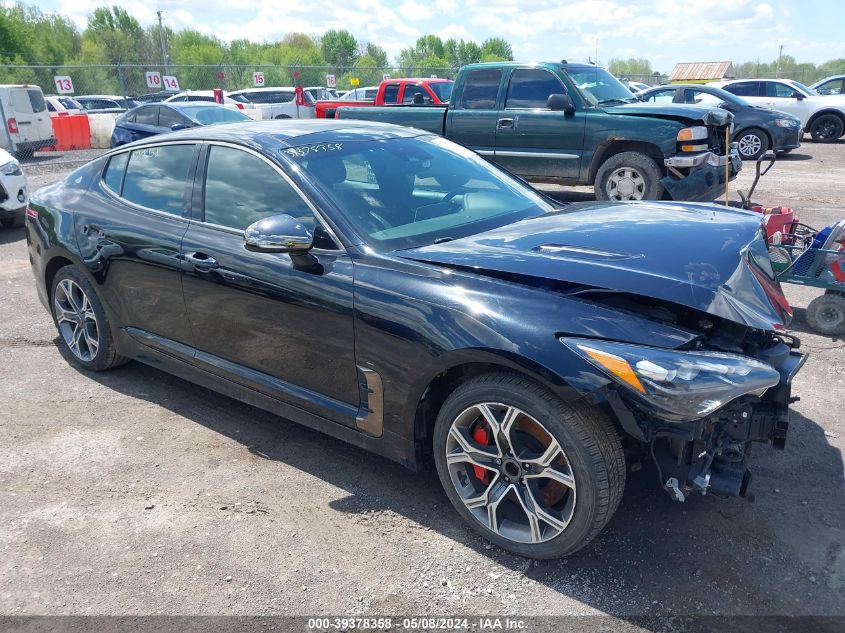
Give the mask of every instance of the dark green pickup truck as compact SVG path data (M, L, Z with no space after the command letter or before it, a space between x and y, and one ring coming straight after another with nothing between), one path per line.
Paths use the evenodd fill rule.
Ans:
M458 72L449 106L416 105L375 107L344 107L337 109L336 117L393 123L435 132L470 148L525 180L570 185L594 185L596 198L613 200L668 199L695 201L713 201L725 188L726 162L731 180L742 167L737 150L726 145L726 129L732 125L732 115L725 110L687 105L639 102L613 75L596 66L563 62L525 64L508 62L467 65Z

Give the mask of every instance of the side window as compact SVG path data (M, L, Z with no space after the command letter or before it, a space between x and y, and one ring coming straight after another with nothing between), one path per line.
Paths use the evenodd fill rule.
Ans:
M415 96L418 94L422 95L423 103L426 104L431 104L431 98L427 91L421 86L406 85L404 94L403 95L403 104L411 104L415 103Z
M714 107L719 107L723 100L717 96L698 90L693 90L689 89L684 91L685 95L685 103Z
M845 80L834 80L825 83L816 88L817 92L822 95L836 95L845 94L842 87L845 86Z
M565 89L559 80L551 73L543 69L517 69L511 75L505 109L523 109L546 108L548 97L552 94L564 93Z
M284 92L281 91L269 93L269 97L268 102L275 103L288 103L293 101L296 95L292 92Z
M724 89L738 96L749 97L755 97L760 96L759 89L759 82L753 81L741 82L724 86Z
M769 97L784 98L791 98L796 91L796 89L789 85L778 82L769 81L764 83L765 89L765 96Z
M495 109L502 73L501 69L480 69L468 71L461 99L461 107L465 109Z
M124 174L129 157L129 151L112 156L106 168L103 178L105 185L113 192L120 195Z
M47 102L47 107L49 112L55 112L56 110L52 103L48 101Z
M194 151L194 145L165 145L135 150L131 154L124 179L122 197L131 202L152 209L181 216L183 212L183 205L187 176Z
M670 103L674 101L675 93L674 89L665 90L657 91L648 95L644 100L648 102L665 103Z
M387 103L394 104L398 102L399 84L390 84L385 87L384 94L384 102Z
M159 111L158 126L170 129L172 125L179 123L184 123L186 122L182 116L174 110L166 106L160 106Z
M157 126L158 124L158 106L146 106L136 110L134 114L136 123L140 125Z
M212 146L209 151L204 194L204 218L205 222L242 230L262 218L283 213L293 216L313 231L315 224L313 214L305 202L285 179L263 160L252 154L228 147Z

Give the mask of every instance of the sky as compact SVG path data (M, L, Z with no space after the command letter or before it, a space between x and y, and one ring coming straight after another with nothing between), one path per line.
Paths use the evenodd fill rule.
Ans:
M292 30L317 35L335 27L350 30L359 41L371 41L384 47L392 59L418 37L428 33L477 41L500 35L512 44L516 60L596 60L605 65L611 58L643 57L650 60L654 69L666 73L679 61L771 61L777 58L779 46L799 61L818 63L845 56L845 37L841 34L845 18L845 4L840 0L773 0L761 2L750 0L573 0L276 0L33 0L42 10L62 12L84 29L88 15L96 6L118 4L146 26L155 20L155 10L162 9L166 24L174 29L193 28L228 41L244 37L256 41L276 41Z

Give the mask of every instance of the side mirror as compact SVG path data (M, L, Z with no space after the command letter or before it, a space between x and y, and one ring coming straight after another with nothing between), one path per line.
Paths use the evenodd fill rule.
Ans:
M248 226L244 233L244 245L247 250L259 252L298 253L305 253L313 247L313 235L300 221L287 214L279 214L264 218Z
M188 129L188 125L184 123L175 123L170 126L171 131L176 131L184 129Z
M575 108L574 103L568 94L551 94L547 100L547 109L554 111L562 111L566 114L571 114L575 112Z
M413 104L416 105L423 105L424 103L424 95L421 93L415 93L413 99Z
M804 96L803 94L797 91L795 91L791 96L799 101L803 101L805 97Z

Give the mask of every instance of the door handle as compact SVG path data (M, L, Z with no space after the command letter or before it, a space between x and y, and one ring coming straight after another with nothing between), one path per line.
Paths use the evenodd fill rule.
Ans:
M185 255L184 259L193 266L194 269L200 272L207 272L220 266L216 260L205 253L199 252L194 252Z
M502 118L497 120L497 129L512 129L514 126L514 118Z

